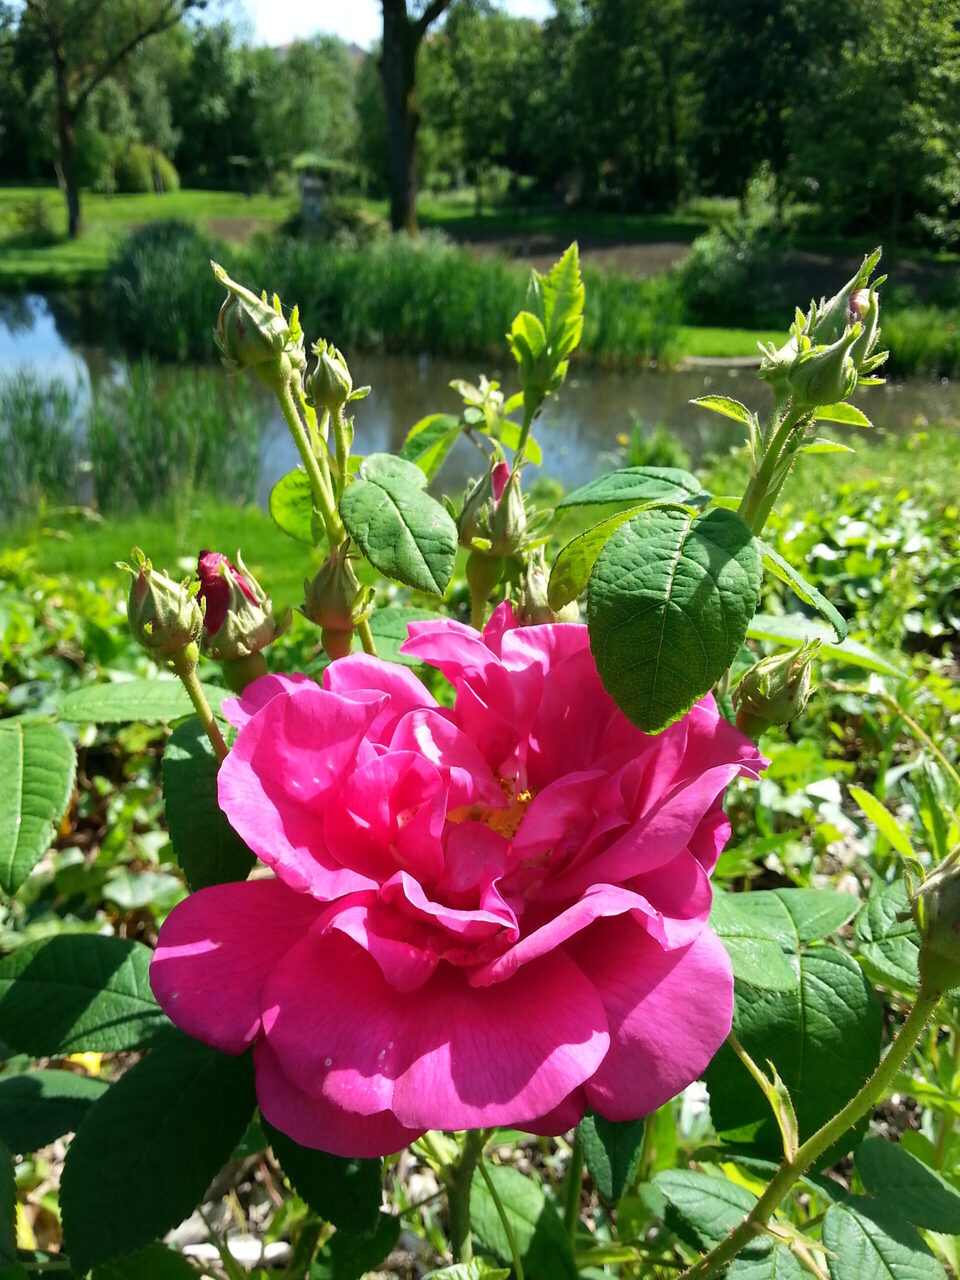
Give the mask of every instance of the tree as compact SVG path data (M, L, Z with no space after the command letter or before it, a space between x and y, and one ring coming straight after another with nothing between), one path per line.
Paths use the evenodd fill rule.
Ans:
M132 52L149 38L174 26L189 9L201 8L205 0L26 0L21 23L23 33L36 47L53 76L59 178L67 202L69 237L76 237L82 227L77 159L77 127L95 89L116 72Z
M383 34L380 64L386 118L390 189L390 207L391 223L394 230L406 229L412 236L418 234L416 213L417 177L417 135L420 119L415 97L417 57L428 28L450 7L452 0L431 0L420 8L414 0L414 13L408 12L407 0L382 0Z

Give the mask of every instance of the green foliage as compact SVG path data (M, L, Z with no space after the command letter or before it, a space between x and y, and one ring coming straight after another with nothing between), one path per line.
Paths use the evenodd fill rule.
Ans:
M388 1255L395 1245L399 1236L400 1222L398 1218L386 1213L380 1213L376 1229L368 1235L353 1235L344 1230L338 1231L319 1251L309 1273L310 1280L360 1280Z
M387 455L375 454L363 459L358 478L347 487L341 502L341 514L346 528L371 563L388 577L429 594L442 595L448 586L453 570L457 544L456 526L444 508L425 493L426 477L418 466Z
M577 1273L569 1241L560 1218L538 1183L508 1166L489 1165L487 1171L511 1228L511 1232L526 1274L556 1277L560 1280L574 1280ZM470 1198L470 1218L472 1227L481 1246L507 1263L512 1260L512 1250L497 1207L484 1179L477 1174L472 1184Z
M0 1015L5 1043L14 1050L43 1058L72 1053L141 1049L169 1025L151 993L148 975L151 951L141 943L115 937L64 934L22 947L0 960Z
M632 1184L639 1166L644 1132L643 1119L616 1123L590 1112L580 1123L577 1132L583 1145L586 1164L597 1190L606 1202L616 1202Z
M380 1208L382 1193L382 1160L347 1160L322 1151L302 1147L261 1118L260 1124L286 1176L298 1194L313 1210L340 1230L366 1235L374 1233L380 1224Z
M256 859L229 824L217 801L217 776L219 764L209 740L195 717L178 726L164 750L162 771L165 813L172 846L190 889L194 891L207 886L246 879Z
M811 1135L857 1092L879 1061L881 1014L879 1003L856 963L838 948L824 946L794 951L793 965L798 966L799 986L791 992L763 991L737 983L733 1031L748 1054L759 1064L772 1063L793 1097L801 1142ZM706 1072L713 1121L719 1133L732 1143L746 1144L750 1153L776 1159L781 1153L781 1138L765 1098L730 1048L723 1046ZM865 1128L866 1120L842 1137L824 1159L827 1165L851 1148Z
M315 536L316 519L310 484L305 472L298 469L288 473L272 487L269 500L270 515L278 527L295 540L312 546L320 539Z
M67 806L74 785L75 757L72 744L62 730L53 725L21 723L5 726L0 723L0 888L7 894L15 894L52 841L55 830Z
M76 395L59 380L42 381L29 371L20 371L0 379L0 449L5 463L0 473L0 513L8 519L45 501L60 502L75 490L77 463L76 432L80 415Z
M907 1276L912 1280L946 1280L946 1273L918 1233L896 1209L871 1199L852 1197L846 1203L831 1205L827 1210L823 1225L823 1243L828 1251L827 1262L831 1280L889 1280L893 1277Z
M141 143L133 143L124 149L115 167L114 176L117 190L122 193L134 193L178 191L180 184L176 169L169 159L154 147Z
M626 714L642 729L655 732L680 716L718 679L736 656L759 597L761 566L757 543L739 516L719 508L699 517L680 507L643 511L613 533L597 560L590 578L588 602L591 647L603 682Z
M76 1129L89 1108L109 1088L106 1082L67 1071L39 1069L0 1077L0 1139L14 1152L31 1152Z
M188 222L176 219L148 223L134 230L123 242L111 261L104 284L117 332L123 335L123 345L132 352L145 351L161 359L212 358L215 352L211 319L219 309L221 291L208 266L211 259L230 262L223 246Z
M63 698L60 709L63 719L82 724L114 724L128 722L152 723L176 720L193 713L193 705L179 680L170 679L122 680L76 688ZM214 710L218 709L224 690L207 684L204 691Z
M82 1272L144 1246L174 1226L193 1208L244 1132L255 1106L251 1057L230 1057L172 1031L89 1109L71 1146L60 1189L65 1243L73 1264Z

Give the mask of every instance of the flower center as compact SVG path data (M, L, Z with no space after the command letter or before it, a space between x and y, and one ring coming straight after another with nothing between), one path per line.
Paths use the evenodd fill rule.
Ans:
M516 791L516 780L501 777L498 780L508 802L505 807L494 807L482 804L464 805L447 812L447 820L458 823L469 820L481 822L510 841L514 837L533 798L533 793L527 789Z

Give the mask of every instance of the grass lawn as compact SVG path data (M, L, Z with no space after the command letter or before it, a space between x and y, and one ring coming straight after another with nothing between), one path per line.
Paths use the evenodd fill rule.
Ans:
M787 341L787 331L758 330L700 326L680 326L673 341L671 353L679 357L707 357L722 358L752 356L759 358L758 342L772 342L778 347Z
M82 195L83 233L76 241L67 240L65 200L56 188L0 187L0 288L63 287L91 281L104 271L115 243L122 234L143 223L164 219L181 219L199 224L227 239L245 240L252 230L280 224L293 209L293 199L258 194L248 197L236 192L180 191L159 197L149 194L105 196L86 192ZM50 214L56 237L50 244L32 244L22 237L17 210L39 200Z
M219 502L214 498L198 496L188 509L108 518L98 523L58 514L28 522L0 525L0 552L29 545L36 566L41 573L67 574L78 579L94 581L114 577L114 561L129 559L132 546L140 546L156 565L176 576L195 573L197 551L208 548L219 550L233 558L239 545L246 565L270 592L277 607L297 604L302 600L304 576L314 573L320 562L319 554L285 536L266 513L255 507L245 508Z

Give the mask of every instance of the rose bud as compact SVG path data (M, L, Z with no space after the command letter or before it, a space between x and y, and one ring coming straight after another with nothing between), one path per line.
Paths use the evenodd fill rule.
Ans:
M233 372L239 372L245 368L253 368L267 385L274 386L278 381L289 377L293 369L304 369L305 363L302 348L303 338L296 307L288 320L283 316L279 300L275 294L273 306L268 303L265 293L260 297L231 279L219 264L213 263L213 268L218 280L227 288L228 293L218 315L214 336L225 366Z
M475 550L494 557L503 557L515 554L523 548L526 532L526 512L520 486L519 473L512 473L508 464L494 455L486 475L480 479L466 497L458 523L459 541L467 550Z
M919 972L923 985L933 990L945 992L960 986L960 848L957 848L928 875L919 889L915 903L915 910L918 914L922 941L918 959Z
M862 303L861 294L868 291L869 279L880 257L880 251L876 250L865 258L856 274L829 300L824 300L815 308L805 330L813 343L819 345L834 343L844 335L846 329L863 316L853 314L854 304L859 308Z
M818 639L804 644L797 650L766 657L745 672L733 693L733 704L737 711L736 723L739 729L755 740L771 725L788 723L804 710L811 692L811 665L820 643Z
M838 403L850 395L857 385L857 368L850 353L859 336L856 328L846 332L832 345L815 347L800 354L791 367L788 376L788 383L796 405L812 408Z
M343 548L337 548L328 555L313 579L304 581L305 602L300 610L304 616L321 628L321 644L332 661L349 653L352 645L353 633L357 625L372 613L374 592L360 585L350 560Z
M132 555L134 565L118 562L119 567L132 575L134 580L129 594L127 613L129 628L135 640L147 650L168 658L200 640L203 626L202 611L196 595L196 586L186 581L176 582L164 573L155 570L139 548L133 548Z
M520 587L517 614L521 626L539 625L553 623L576 623L579 618L579 607L574 599L557 612L552 609L548 601L549 578L543 548L538 546L527 557L520 583Z
M285 631L289 624L289 614L278 622L274 618L270 599L244 565L238 550L236 567L221 552L201 551L198 561L199 596L204 606L203 652L223 663L225 676L231 688L239 692L253 679L268 671L261 651Z
M353 390L352 377L342 353L332 344L321 341L313 345L313 351L317 358L317 364L307 375L304 382L304 389L307 399L317 411L328 410L334 417L350 398Z

